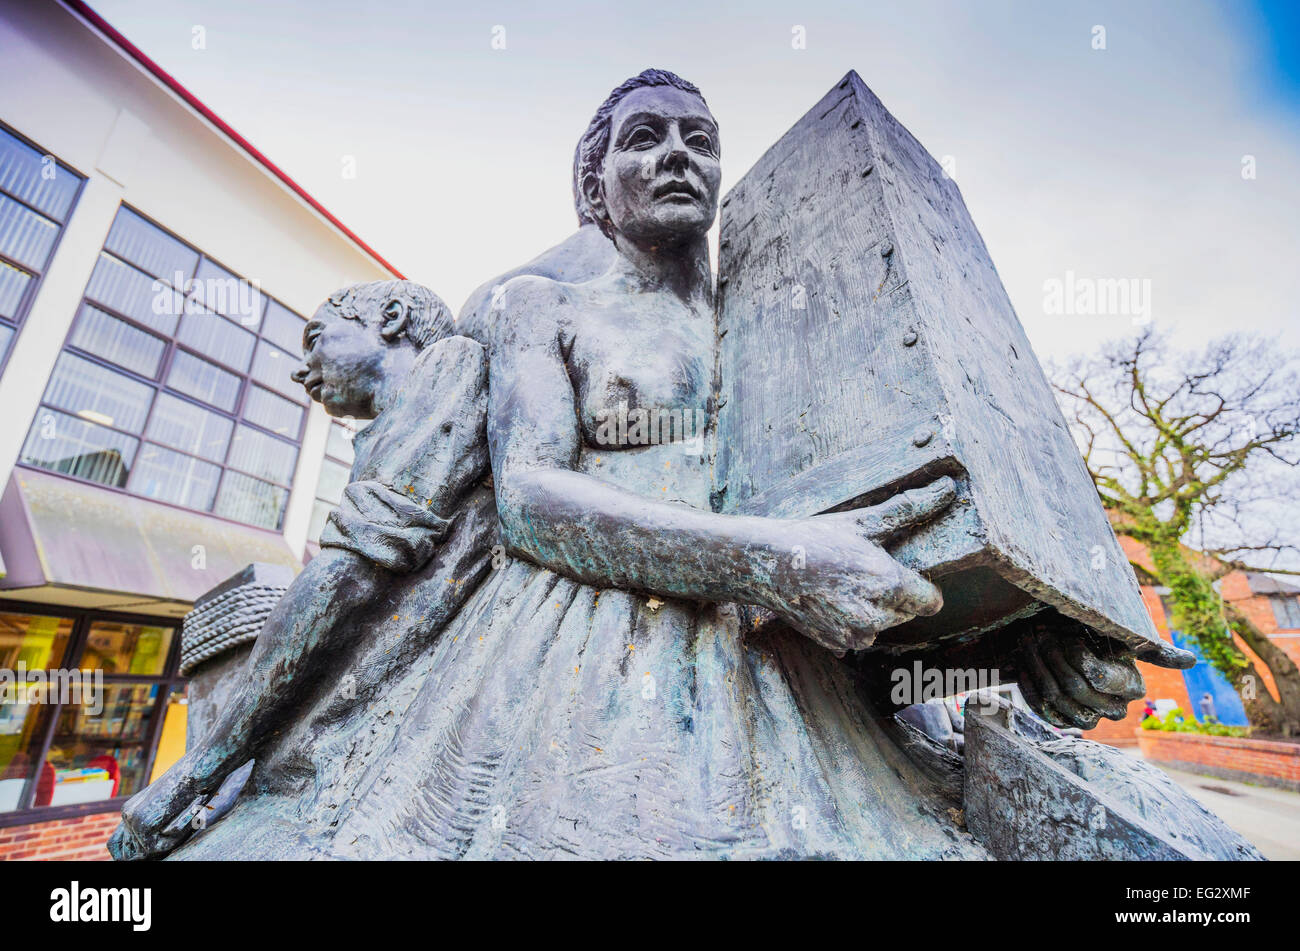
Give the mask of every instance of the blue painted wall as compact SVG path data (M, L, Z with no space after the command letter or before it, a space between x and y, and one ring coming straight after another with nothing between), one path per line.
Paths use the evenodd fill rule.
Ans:
M1249 722L1240 698L1224 676L1207 662L1200 650L1178 630L1171 630L1173 642L1177 647L1191 651L1196 655L1198 662L1193 668L1182 672L1188 694L1191 700L1193 710L1184 711L1184 715L1194 716L1198 721L1202 720L1199 705L1200 698L1206 691L1212 695L1218 722L1232 726L1248 726ZM1262 683L1259 689L1265 689Z

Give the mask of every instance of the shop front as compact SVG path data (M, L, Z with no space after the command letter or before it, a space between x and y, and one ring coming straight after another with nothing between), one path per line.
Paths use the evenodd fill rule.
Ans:
M0 837L6 828L119 811L122 803L183 753L185 726L185 683L178 673L179 647L178 627L156 618L0 600L0 668L23 675L6 679L0 710ZM18 850L0 840L0 857ZM8 835L12 846L25 842Z

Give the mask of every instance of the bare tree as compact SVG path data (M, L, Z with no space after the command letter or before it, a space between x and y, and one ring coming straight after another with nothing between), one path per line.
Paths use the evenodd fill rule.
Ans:
M1296 467L1300 465L1300 385L1294 361L1264 339L1235 334L1216 341L1198 354L1173 354L1162 336L1148 329L1134 338L1107 345L1097 357L1052 370L1053 381L1103 503L1112 512L1115 530L1147 546L1159 582L1170 590L1174 623L1241 694L1252 724L1264 732L1300 736L1300 672L1290 658L1233 606L1224 602L1212 582L1234 569L1300 574L1294 566L1300 540L1295 514ZM1281 700L1277 702L1262 685L1253 664L1230 636L1234 630L1271 671ZM1198 557L1189 545L1211 558Z

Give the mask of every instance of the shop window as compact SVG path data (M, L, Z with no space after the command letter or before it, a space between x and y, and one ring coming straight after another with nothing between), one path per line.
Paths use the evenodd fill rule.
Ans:
M142 789L152 776L164 718L172 713L176 697L183 697L184 683L178 672L177 629L166 624L96 612L43 613L36 610L7 610L0 606L0 673L8 690L0 707L0 825L47 815L120 807L120 800Z
M101 621L91 621L80 664L84 668L101 670L106 674L127 674L149 676L160 676L164 673L171 646L173 629L169 627Z
M0 814L18 809L24 792L35 775L35 761L50 709L29 694L26 685L18 682L18 673L54 669L60 666L72 634L73 620L23 613L0 612L0 670L10 674L1 685L7 694L0 701Z

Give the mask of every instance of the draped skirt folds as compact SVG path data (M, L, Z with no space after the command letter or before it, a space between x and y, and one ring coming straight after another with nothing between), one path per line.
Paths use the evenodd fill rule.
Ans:
M855 692L847 669L815 644L789 632L742 639L734 607L656 600L623 591L594 589L521 561L508 560L489 574L438 638L425 675L384 750L377 750L331 822L333 856L354 858L537 859L561 858L981 858L986 853L954 825L942 801Z

